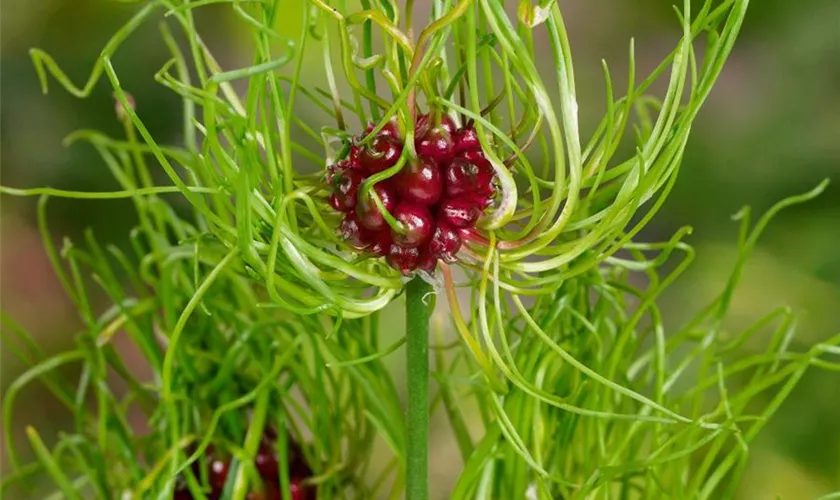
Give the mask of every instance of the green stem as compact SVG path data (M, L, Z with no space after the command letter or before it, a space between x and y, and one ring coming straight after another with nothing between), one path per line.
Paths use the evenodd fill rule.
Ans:
M409 282L406 289L407 383L407 446L406 475L406 500L428 500L428 436L429 414L428 402L429 368L428 352L429 344L429 319L434 306L430 285L418 277Z

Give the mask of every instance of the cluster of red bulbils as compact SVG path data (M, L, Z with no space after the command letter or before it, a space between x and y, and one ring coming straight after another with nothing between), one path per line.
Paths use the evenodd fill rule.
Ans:
M481 148L475 129L470 123L458 129L450 116L443 114L437 119L431 114L423 114L416 119L414 144L417 157L408 159L398 174L375 184L370 191L375 192L384 207L397 222L398 231L390 226L370 194L365 196L359 186L371 176L396 165L402 153L404 144L395 120L390 120L366 145L360 142L374 129L373 124L361 135L352 140L347 157L327 167L325 179L330 190L329 203L336 210L345 214L339 230L345 241L359 251L385 258L392 267L407 275L417 270L433 272L439 260L454 262L464 238L468 236L485 209L491 204L496 191L494 170Z
M257 455L254 460L254 465L262 480L262 489L255 488L246 496L246 500L282 500L282 496L277 451L274 444L276 440L276 432L272 429L267 429L262 438ZM289 440L287 445L290 492L290 500L314 500L315 496L314 487L304 484L304 480L312 476L312 472L304 459L302 452L297 444ZM216 452L213 446L208 446L205 455L206 459L208 484L212 490L206 495L209 500L218 500L221 496L229 475L230 462L228 457ZM185 485L181 484L175 489L174 500L191 500L194 498ZM201 477L199 462L194 462L192 468L196 477Z

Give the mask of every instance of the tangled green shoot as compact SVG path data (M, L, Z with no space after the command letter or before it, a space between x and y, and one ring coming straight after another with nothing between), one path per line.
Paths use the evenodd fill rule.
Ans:
M94 147L122 190L95 193L1 187L5 195L40 195L39 218L52 264L85 325L73 350L48 359L12 319L3 315L3 344L33 366L11 386L3 401L5 438L15 470L2 484L9 492L45 475L65 498L171 498L179 487L195 498L210 498L204 453L213 446L232 456L221 498L243 499L262 488L254 463L265 428L283 429L278 440L283 498L290 500L289 448L298 441L313 475L305 480L321 498L428 498L429 417L439 409L445 414L463 464L450 498L728 498L733 495L755 436L810 366L838 371L839 336L799 353L788 350L797 315L779 308L743 331L729 332L724 324L742 266L771 217L784 207L812 199L826 187L782 201L754 224L743 210L738 260L722 293L683 327L666 330L656 301L694 259L685 228L663 243L641 243L634 239L661 207L678 176L691 127L731 52L747 11L748 0L685 2L676 10L677 46L649 75L637 75L633 45L620 86L604 61L606 112L590 138L582 137L571 47L558 1L520 0L515 8L499 0L433 0L428 21L415 17L413 2L308 0L301 11L299 36L290 40L275 29L288 0L147 0L105 46L85 86L75 86L49 55L35 48L31 53L45 93L51 78L82 99L104 76L112 86L126 132L122 138L81 130L66 140ZM472 124L498 181L499 198L467 236L456 262L440 263L437 272L407 279L380 259L358 252L336 233L341 217L329 205L322 170L347 154L351 138L372 124L363 145L395 119L407 144L396 164L366 179L358 192L369 196L375 184L394 177L414 158L415 118L424 110ZM183 100L183 144L163 145L150 133L111 63L113 55L141 24L157 19L172 57L154 77ZM132 200L139 219L128 251L87 238L83 249L68 241L61 251L51 246L46 209L50 197ZM14 401L26 385L40 379L74 415L74 428L49 447L32 427L26 434L38 461L22 466L13 434ZM254 63L239 69L223 69L202 36L194 12L221 3L250 31ZM154 373L152 381L136 380L111 340L122 331L139 348ZM386 307L405 294L407 336L386 339L379 326ZM407 352L407 412L385 360L405 343ZM429 318L436 298L449 317L429 342ZM135 437L126 415L139 410L151 432ZM80 365L83 373L75 387L56 373L64 365ZM112 307L99 312L88 297L90 285L108 297ZM762 352L742 353L744 342L761 334L770 339ZM303 72L312 56L323 64L318 86ZM546 73L540 37L547 39L553 73ZM128 385L119 393L107 377L111 369ZM397 224L376 196L378 210L393 228ZM648 93L661 79L667 83L661 98ZM160 186L151 180L161 171L172 182ZM188 216L173 208L186 202ZM444 339L450 326L457 341Z

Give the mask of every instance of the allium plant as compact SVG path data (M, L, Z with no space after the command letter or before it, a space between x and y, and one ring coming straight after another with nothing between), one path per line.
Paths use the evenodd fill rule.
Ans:
M790 350L796 315L785 308L772 311L748 329L730 331L724 322L745 259L774 212L818 195L824 185L778 204L752 227L748 211L740 211L739 259L723 292L684 326L665 330L656 300L693 260L685 228L666 243L641 243L634 239L661 206L675 182L694 119L715 83L739 33L748 0L685 2L675 11L676 48L648 75L638 75L630 42L628 73L617 81L604 62L606 113L589 139L581 136L571 48L556 1L433 0L429 19L417 17L412 0L305 0L298 39L286 39L273 28L291 0L145 1L105 47L86 85L76 87L45 52L31 51L45 92L51 76L73 94L85 98L104 74L113 88L124 137L81 130L67 140L94 147L123 190L105 193L3 188L7 195L41 195L39 215L48 254L85 325L73 350L49 358L5 315L3 345L34 366L12 384L4 400L4 429L14 471L2 488L27 487L38 474L50 476L59 498L395 498L428 499L429 415L442 410L464 463L450 498L726 498L733 495L752 440L810 365L839 369L822 355L838 353L838 337L799 353ZM112 56L139 25L157 19L172 56L155 79L183 98L183 143L164 146L143 126L143 102L134 104L112 65ZM53 247L46 225L48 198L132 199L139 218L128 250L100 245L91 234L83 246ZM26 433L38 461L20 465L13 401L34 380L41 380L74 414L73 426L49 447L31 426ZM208 48L193 13L213 3L224 4L252 35L254 64L238 69L222 68ZM403 294L406 312L405 338L380 346L380 311ZM111 341L123 333L135 344L153 371L152 381L137 380ZM429 345L429 317L441 300L448 303L447 321L460 338ZM406 407L384 361L405 343ZM323 64L322 84L303 83L302 68ZM71 383L58 372L66 365L82 366L78 382ZM764 339L760 353L742 348L752 337ZM145 431L130 426L128 414L141 414ZM659 98L647 92L659 80L665 89ZM92 296L107 296L110 307L99 307ZM153 182L163 172L169 183Z

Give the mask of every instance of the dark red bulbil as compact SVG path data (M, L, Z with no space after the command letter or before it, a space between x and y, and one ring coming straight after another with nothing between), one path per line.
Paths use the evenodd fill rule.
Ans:
M441 222L437 227L431 241L430 240L428 251L433 255L435 255L447 262L453 262L455 259L455 255L459 251L462 244L462 240L460 235L456 230L445 223Z
M382 257L388 254L392 241L390 230L386 230L375 235L373 241L367 250L373 255L377 257Z
M410 248L420 246L428 241L432 236L435 224L431 214L426 207L408 202L402 202L396 208L393 214L395 218L402 226L403 232L392 231L392 238L395 243L401 246Z
M417 118L415 126L415 136L420 136L424 134L432 124L432 116L426 112ZM442 128L451 135L456 133L457 128L452 118L447 113L442 113L440 117L440 127Z
M406 164L397 176L397 184L400 196L405 200L425 205L434 205L440 199L443 188L443 183L439 166L434 160L422 157Z
M229 462L219 457L213 457L209 464L208 484L215 489L220 490L224 487L229 471Z
M191 500L193 499L192 495L187 488L182 486L177 488L176 489L173 496L173 500Z
M450 135L457 133L457 127L455 123L449 115L444 112L441 116L441 127L447 131Z
M369 145L361 147L358 153L358 161L363 171L372 174L388 169L396 164L402 152L402 143L396 138L385 135L379 135L373 139Z
M342 222L340 230L343 238L352 246L358 249L362 249L368 246L372 240L372 236L369 230L361 226L355 213L348 213Z
M429 158L438 162L446 162L452 160L454 153L454 144L451 134L442 127L434 127L428 129L416 138L415 143L415 148L416 152L419 156Z
M290 486L291 500L312 500L316 497L313 493L313 489L304 484L302 478L292 478L290 482Z
M452 198L472 195L476 190L478 183L478 167L462 158L457 158L447 165L444 171L445 190L445 195Z
M263 442L260 447L254 461L257 470L262 478L270 480L276 480L279 476L279 466L275 451L271 445Z
M434 272L437 265L438 259L436 255L431 251L428 248L421 253L420 260L418 264L417 269L430 273Z
M386 258L387 262L393 267L402 273L407 275L408 274L416 269L420 261L420 250L415 247L411 248L401 246L393 242Z
M396 119L391 119L388 123L387 122L379 132L377 136L386 136L391 137L395 139L399 139L399 131ZM377 124L378 123L370 123L360 138L363 138L371 133Z
M264 491L258 492L252 492L247 495L245 500L282 500L283 497L279 485L274 485L269 483L264 486ZM290 483L290 496L291 500L311 500L315 497L311 492L311 488L307 488L300 480L297 481L293 480Z
M454 153L463 153L469 151L478 151L481 147L476 131L471 125L458 130L453 136L454 146Z
M356 205L358 188L359 188L364 179L361 173L352 169L345 169L335 174L333 178L333 191L330 197L330 203L333 208L342 212L351 212Z
M282 499L281 485L277 453L275 445L276 433L267 429L263 437L254 463L262 483L258 485L252 485L252 490L245 496L249 500L278 500ZM292 500L315 500L315 491L314 487L307 485L306 480L313 475L296 442L289 441L287 446L290 483L290 496ZM206 493L207 498L215 500L220 498L226 481L229 469L229 461L223 459L209 447L206 453L207 461L209 465L208 484L210 491ZM192 496L188 489L182 484L174 492L173 500L193 500ZM197 467L193 467L196 477L200 477Z
M420 115L415 121L415 158L409 158L398 174L378 183L374 188L384 207L400 225L398 231L392 228L371 198L359 192L360 187L371 175L396 165L403 149L397 122L391 119L366 146L359 142L371 133L375 124L371 124L353 141L348 158L328 167L325 176L330 191L329 202L336 210L345 213L338 233L350 246L375 258L382 257L394 268L407 275L419 270L433 273L439 261L454 263L464 240L477 236L475 225L485 209L490 206L495 192L495 171L483 152L475 130L471 122L459 129L448 114L442 113L437 121L432 113Z
M471 149L461 153L461 157L468 162L477 166L481 172L492 177L494 175L493 168L483 151L479 149Z
M478 203L471 197L463 197L444 200L440 205L438 215L439 221L444 222L455 228L463 229L474 226L481 214Z
M356 206L356 214L360 224L368 230L375 231L386 229L388 226L371 195L359 194ZM396 197L393 192L386 184L381 182L375 185L372 191L377 194L383 206L387 211L392 212L396 204Z

